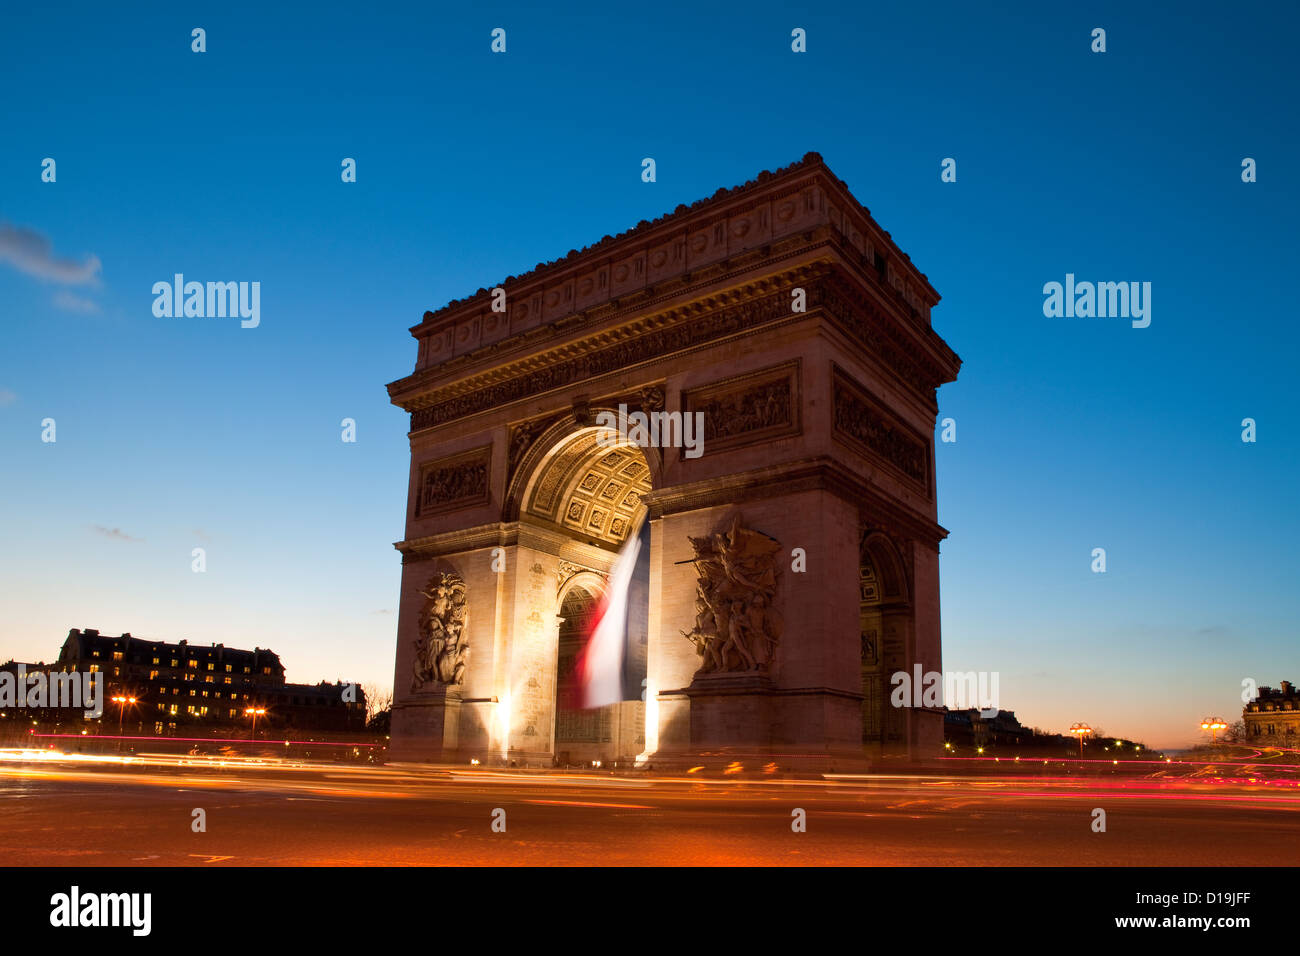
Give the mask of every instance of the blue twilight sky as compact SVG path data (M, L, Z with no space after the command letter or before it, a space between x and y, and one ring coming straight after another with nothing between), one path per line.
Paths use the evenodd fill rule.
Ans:
M416 345L406 331L425 311L817 150L943 294L933 324L965 361L959 381L940 390L940 415L957 420L958 441L938 448L944 667L1000 671L1002 701L1026 723L1061 730L1077 719L1163 747L1192 742L1202 716L1239 717L1241 680L1297 679L1296 355L1297 82L1293 45L1300 19L1294 4L1026 4L710 4L341 5L205 4L6 6L0 40L0 658L51 659L70 627L277 649L294 680L344 679L391 684L407 468L406 415L388 404L383 385L412 371ZM194 279L261 281L261 327L243 330L236 319L155 319L150 286L179 272ZM1042 286L1070 272L1082 279L1152 282L1152 321L1044 318ZM507 54L489 53L491 28L507 29ZM358 183L340 183L341 158L357 158ZM208 573L191 573L191 548L207 548ZM942 158L958 160L958 182L940 183ZM1258 183L1241 182L1242 157L1258 160ZM1092 548L1107 549L1108 573L1090 572ZM207 53L191 53L191 28L207 29ZM358 443L340 442L342 418L356 418ZM790 52L792 28L807 30L808 53ZM1242 418L1258 420L1258 443L1241 442ZM1090 31L1105 27L1108 52L1092 54ZM640 182L645 156L656 158L658 182ZM41 182L43 158L57 160L57 182ZM40 441L45 417L56 419L57 443Z

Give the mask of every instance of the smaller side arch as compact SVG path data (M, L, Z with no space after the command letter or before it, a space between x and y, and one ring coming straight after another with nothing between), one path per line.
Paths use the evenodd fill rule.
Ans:
M864 531L860 544L860 558L874 569L880 586L880 605L910 605L910 594L905 565L893 541L883 531Z

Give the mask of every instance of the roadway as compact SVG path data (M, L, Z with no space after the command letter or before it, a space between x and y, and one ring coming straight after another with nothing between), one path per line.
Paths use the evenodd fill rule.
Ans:
M1289 770L1256 777L1251 769L1083 776L1056 767L1042 773L990 773L986 766L959 773L794 779L512 771L471 768L411 768L165 758L130 762L11 757L0 762L0 851L9 866L550 865L915 865L1246 866L1291 865L1300 857L1300 785ZM1106 811L1106 832L1093 832L1094 808ZM796 808L806 813L806 833L791 830ZM192 830L195 808L205 811L206 833ZM505 810L505 832L492 829L496 809Z

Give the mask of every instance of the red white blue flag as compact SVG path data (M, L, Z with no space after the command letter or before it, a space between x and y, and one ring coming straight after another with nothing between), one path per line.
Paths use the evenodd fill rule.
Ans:
M621 701L642 699L646 669L646 652L648 631L650 524L644 517L630 531L610 573L606 590L591 618L586 642L575 663L578 705L583 708L594 708Z

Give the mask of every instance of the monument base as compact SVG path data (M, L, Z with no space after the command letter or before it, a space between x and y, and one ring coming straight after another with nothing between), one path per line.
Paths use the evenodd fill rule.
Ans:
M396 762L459 762L458 733L462 695L459 687L444 685L415 693L393 706L391 727L390 760Z
M827 688L777 689L765 674L700 674L681 692L689 701L691 758L707 768L737 764L745 771L759 771L771 764L782 770L862 770L869 760L861 741L861 696Z

